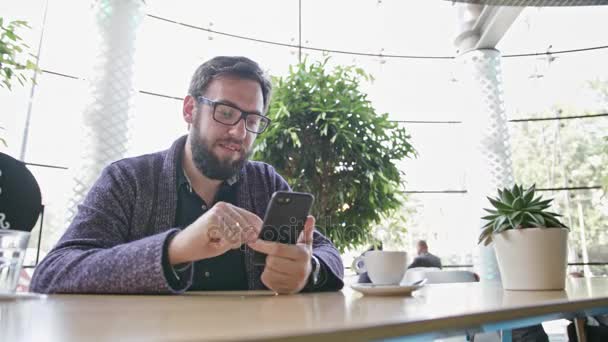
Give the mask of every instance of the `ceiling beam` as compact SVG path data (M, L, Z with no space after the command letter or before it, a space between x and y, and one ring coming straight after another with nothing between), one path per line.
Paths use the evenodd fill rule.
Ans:
M476 27L481 34L475 48L479 49L488 48L494 48L503 37L519 15L523 9L523 7L493 6L485 6L479 18L483 20L478 20Z
M461 31L455 40L455 42L460 54L470 50L481 49L490 49L495 47L504 36L523 9L523 7L495 6L463 4L459 4L459 22Z

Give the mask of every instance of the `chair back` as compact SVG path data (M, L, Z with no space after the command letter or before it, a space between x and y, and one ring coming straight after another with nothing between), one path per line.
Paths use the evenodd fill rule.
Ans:
M42 207L41 202L41 193L37 182L32 174L27 168L24 163L6 154L0 153L0 229L5 230L17 230L30 232L36 223Z
M405 278L407 283L411 283L426 278L427 280L427 284L453 283L470 282L477 282L478 279L474 272L463 270L442 270L435 268L413 268L407 270Z

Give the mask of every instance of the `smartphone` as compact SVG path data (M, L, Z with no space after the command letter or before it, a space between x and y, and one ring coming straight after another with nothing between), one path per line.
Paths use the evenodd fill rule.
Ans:
M288 244L296 244L299 236L304 227L305 222L314 201L314 196L309 193L277 191L272 196L268 205L263 222L262 229L259 236L262 240L278 242ZM254 252L254 265L265 265L266 253Z

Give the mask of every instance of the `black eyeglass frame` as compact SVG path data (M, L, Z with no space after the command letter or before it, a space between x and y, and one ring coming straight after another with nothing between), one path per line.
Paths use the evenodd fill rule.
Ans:
M234 126L238 124L241 120L245 120L245 127L247 131L257 134L260 134L264 132L272 122L270 118L260 114L246 112L237 107L233 105L229 104L219 101L215 101L207 98L203 96L199 96L195 98L199 103L203 103L207 104L211 106L213 110L212 117L215 121L224 125L230 126ZM241 114L235 122L231 124L226 123L219 120L215 117L216 113L216 109L217 105L221 105L229 107L236 110L240 112ZM260 122L266 122L266 124L261 131L255 131L250 129L247 125L247 120L245 119L249 116L255 116L260 118Z

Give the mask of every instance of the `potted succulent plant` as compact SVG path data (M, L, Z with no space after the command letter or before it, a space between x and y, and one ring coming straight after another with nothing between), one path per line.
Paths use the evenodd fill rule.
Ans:
M481 218L488 221L483 228L478 242L487 245L494 242L497 259L502 279L503 288L507 290L559 290L565 287L567 260L567 245L569 229L558 220L559 215L548 210L553 199L542 200L542 196L535 197L535 186L525 189L520 185L514 185L512 189L499 189L497 198L488 198L494 209L483 209L491 214Z

